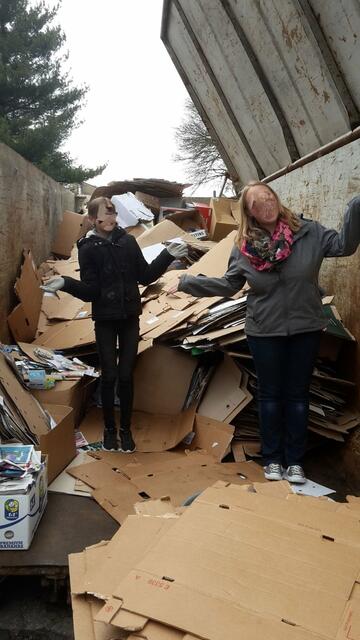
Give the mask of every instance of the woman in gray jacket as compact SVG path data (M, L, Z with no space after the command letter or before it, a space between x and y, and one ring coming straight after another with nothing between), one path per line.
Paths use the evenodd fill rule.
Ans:
M360 241L360 197L355 198L348 204L341 232L327 229L317 222L302 220L282 204L278 196L269 186L259 182L250 183L243 189L240 199L241 220L235 245L231 253L226 274L222 278L182 275L176 288L195 296L232 296L248 282L247 313L245 330L257 373L261 441L267 479L279 480L285 477L289 482L304 483L306 479L301 464L306 449L309 403L309 391L311 376L319 345L321 332L326 325L318 283L319 270L324 257L349 256L355 252Z

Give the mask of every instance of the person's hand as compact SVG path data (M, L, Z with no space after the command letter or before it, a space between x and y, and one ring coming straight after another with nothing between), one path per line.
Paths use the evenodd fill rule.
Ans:
M188 249L186 244L184 243L171 242L166 248L170 255L174 257L175 258L182 258L187 256L188 254Z
M173 285L168 289L167 294L169 295L174 294L178 292L179 282L177 282L177 283Z
M63 277L59 276L58 277L54 277L49 279L46 283L40 286L41 289L46 292L50 293L54 293L59 290L60 290L64 287L65 281Z

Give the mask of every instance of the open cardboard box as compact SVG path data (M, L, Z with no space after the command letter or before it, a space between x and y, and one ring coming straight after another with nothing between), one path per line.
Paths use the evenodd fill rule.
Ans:
M39 449L48 456L48 482L51 483L76 456L75 434L74 427L74 412L71 407L51 404L53 405L43 405L43 407L51 416L56 421L56 426L47 433L40 436Z
M10 493L0 495L0 550L27 550L30 546L35 533L46 507L47 501L47 455L42 455L42 465L40 471L36 474L34 484L24 492Z
M227 236L232 231L238 229L238 224L232 212L232 205L233 201L227 198L212 198L210 204L212 210L210 226L210 239L218 242Z
M52 389L45 390L39 389L31 390L32 395L43 405L53 405L71 407L73 410L73 416L74 426L77 427L83 418L87 402L94 391L96 380L87 378L70 381L58 381Z

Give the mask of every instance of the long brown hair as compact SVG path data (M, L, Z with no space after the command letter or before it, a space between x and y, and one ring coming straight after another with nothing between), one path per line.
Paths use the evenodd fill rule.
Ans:
M258 236L260 229L256 222L246 207L246 197L248 192L252 187L259 186L266 187L273 194L277 201L279 208L279 217L286 221L293 233L299 230L300 226L300 222L295 213L283 205L279 197L273 189L269 185L259 181L251 181L242 189L239 201L240 211L240 222L236 239L236 243L240 249L244 239L247 240L253 240Z

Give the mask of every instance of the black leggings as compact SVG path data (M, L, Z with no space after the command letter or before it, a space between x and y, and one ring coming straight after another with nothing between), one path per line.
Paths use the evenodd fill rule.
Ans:
M120 401L121 416L120 423L122 429L130 429L133 403L133 372L137 353L139 337L139 320L137 316L122 320L107 320L95 322L96 343L101 367L101 393L105 428L115 429L114 396L116 379L118 381L118 393ZM117 340L119 348L119 355L117 360Z

